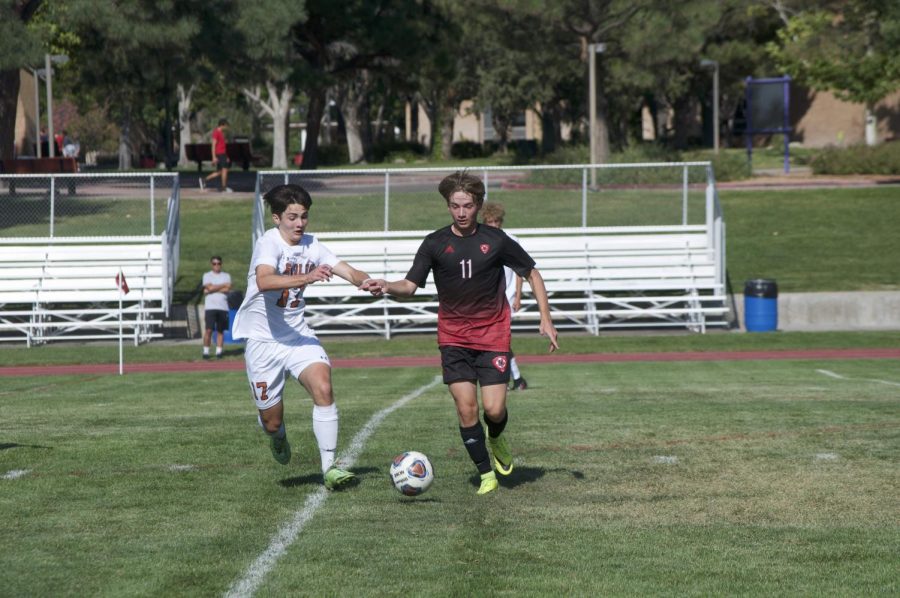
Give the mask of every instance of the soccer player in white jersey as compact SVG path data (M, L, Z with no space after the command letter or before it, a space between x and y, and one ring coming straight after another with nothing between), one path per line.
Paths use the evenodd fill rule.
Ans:
M506 296L512 313L518 312L521 308L521 301L523 285L523 280L510 267L504 267L506 283ZM505 216L505 210L503 204L496 202L485 203L481 211L483 221L486 225L502 229ZM521 373L514 353L510 350L510 371L512 379L510 390L519 391L526 390L528 385ZM509 237L518 243L518 238L514 235L507 233Z
M270 437L272 454L279 463L286 464L290 461L291 451L283 422L284 408L282 400L286 372L299 381L313 399L312 426L319 447L325 487L334 489L350 483L355 475L334 465L338 433L338 412L333 398L330 361L314 332L305 321L303 291L307 285L329 281L335 274L358 287L369 278L367 274L340 260L313 236L305 233L312 201L308 192L297 184L276 186L264 196L276 225L257 240L250 263L246 296L236 315L233 330L234 338L246 338L245 362L251 392L259 412L259 423Z

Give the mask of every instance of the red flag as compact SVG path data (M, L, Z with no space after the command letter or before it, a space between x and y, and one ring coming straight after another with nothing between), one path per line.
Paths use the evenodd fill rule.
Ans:
M130 290L127 283L123 272L120 271L116 276L115 280L118 288L122 290L124 294L127 294Z

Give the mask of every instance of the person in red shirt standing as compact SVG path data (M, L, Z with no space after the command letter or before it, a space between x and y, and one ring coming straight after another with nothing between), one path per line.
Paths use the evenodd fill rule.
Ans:
M208 182L215 178L220 177L221 181L220 191L224 192L231 193L232 189L227 186L229 162L226 146L226 138L225 134L229 126L227 119L222 118L218 121L218 125L214 130L212 134L212 146L216 167L216 171L204 178L199 178L199 185L201 190L205 190Z
M382 279L367 279L359 288L378 296L386 294L408 298L425 284L429 271L433 271L438 297L438 343L442 358L443 381L447 385L456 405L463 444L482 478L478 494L486 494L497 489L498 483L494 469L502 475L510 475L513 469L512 455L504 433L508 420L506 398L510 375L510 307L505 294L506 281L504 267L508 267L529 282L540 311L540 333L550 339L550 352L558 349L557 330L552 322L547 292L542 278L529 254L502 230L477 223L477 215L483 204L486 189L479 178L466 172L458 171L441 181L438 189L446 201L453 223L428 235L419 248L412 266L404 280L388 282ZM480 421L477 387L479 383L487 437ZM493 466L488 451L488 444L493 455Z

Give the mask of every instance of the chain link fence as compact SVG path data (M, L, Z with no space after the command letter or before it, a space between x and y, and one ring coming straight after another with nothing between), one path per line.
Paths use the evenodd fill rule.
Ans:
M161 236L167 225L170 202L177 198L178 177L174 174L123 174L28 175L0 175L0 200L4 208L0 211L0 238L9 241L25 238L140 236Z

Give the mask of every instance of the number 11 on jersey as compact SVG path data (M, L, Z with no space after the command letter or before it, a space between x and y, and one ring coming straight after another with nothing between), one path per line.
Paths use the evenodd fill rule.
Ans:
M464 259L459 262L461 266L462 274L463 279L472 279L472 259Z

